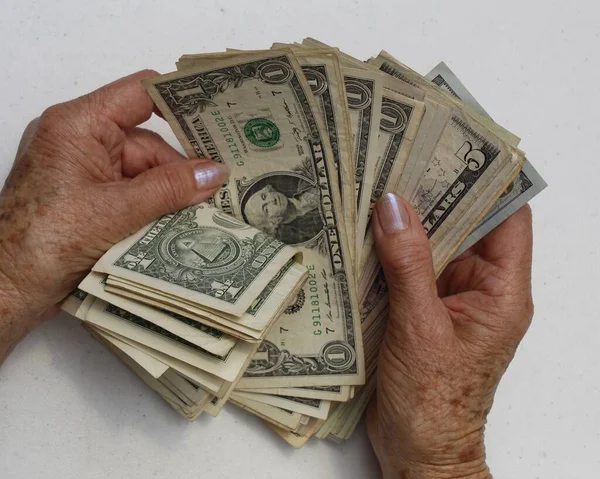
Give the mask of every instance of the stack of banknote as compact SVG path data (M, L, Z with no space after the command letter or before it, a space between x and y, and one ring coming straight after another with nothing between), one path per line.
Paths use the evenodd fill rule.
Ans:
M452 258L484 236L546 186L518 146L520 138L496 124L443 62L424 78L385 52L363 62L315 40L306 38L301 44L276 44L266 50L183 55L176 64L179 71L145 81L145 87L190 157L203 156L229 165L232 177L209 202L164 217L112 248L98 263L63 307L79 318L90 331L181 414L193 420L204 411L215 416L228 401L262 418L269 427L291 444L299 448L312 436L342 441L350 437L376 388L375 374L388 311L387 286L375 252L370 220L376 201L390 191L412 202L430 239L436 273L440 273Z

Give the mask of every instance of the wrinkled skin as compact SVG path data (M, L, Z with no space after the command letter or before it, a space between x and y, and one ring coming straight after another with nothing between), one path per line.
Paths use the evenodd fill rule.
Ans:
M531 211L527 205L476 245L451 263L436 282L427 238L414 211L405 202L401 202L407 212L408 227L402 231L383 232L377 212L374 222L378 251L390 289L390 316L386 335L379 358L377 394L370 407L368 418L369 435L386 477L419 478L490 477L485 461L484 426L492 405L496 389L530 323L533 313L531 289L532 233Z
M120 80L78 99L51 107L29 124L20 143L15 162L0 196L0 360L34 325L58 312L58 304L72 291L103 253L113 245L162 215L205 200L214 193L225 179L226 173L214 184L198 185L195 172L213 168L215 164L206 160L186 160L155 133L136 126L152 116L153 103L140 82L158 74L152 71L143 71Z

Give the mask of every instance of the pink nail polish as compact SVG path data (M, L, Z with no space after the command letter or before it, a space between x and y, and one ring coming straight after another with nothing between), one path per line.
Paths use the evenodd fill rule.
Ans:
M376 206L379 222L384 233L387 234L393 234L408 228L410 224L410 217L403 202L395 195L391 193L387 193L379 200Z
M215 188L223 184L228 178L231 170L224 164L211 162L207 162L196 167L194 171L194 175L198 189L202 190L207 189Z

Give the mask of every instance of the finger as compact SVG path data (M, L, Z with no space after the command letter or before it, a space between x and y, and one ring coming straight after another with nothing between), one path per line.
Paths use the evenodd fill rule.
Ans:
M533 237L532 226L532 217L531 208L527 205L525 205L481 240L478 246L479 254L488 261L507 269L511 269L515 268L526 271L531 271Z
M391 307L404 314L390 314L390 323L399 319L409 321L427 321L430 315L423 315L423 311L438 301L430 244L418 217L410 205L404 200L393 194L387 194L377 203L373 217L373 229L378 255L382 265L390 291L389 294ZM399 328L404 326L398 323Z
M228 178L229 170L225 165L202 159L170 162L148 170L128 182L121 185L111 192L115 207L122 211L124 207L128 213L120 215L119 221L123 222L122 232L125 234L138 229L161 216L204 201L214 194Z
M122 159L122 170L124 175L131 178L136 176L151 168L164 164L172 162L185 160L186 158L169 145L161 136L152 131L138 127L126 130L126 139L123 146Z
M155 70L143 70L115 81L89 94L74 101L89 104L91 117L101 117L108 118L122 128L134 127L148 120L153 112L154 104L141 82L145 80L159 75Z

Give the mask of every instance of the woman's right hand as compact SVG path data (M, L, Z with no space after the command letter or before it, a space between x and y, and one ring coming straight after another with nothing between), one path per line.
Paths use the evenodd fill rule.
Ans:
M385 478L426 478L491 477L485 461L484 427L493 402L496 389L530 323L533 313L531 291L532 225L530 208L526 205L472 248L449 265L436 283L428 239L415 212L404 200L389 193L377 204L373 220L377 249L389 287L390 315L386 336L380 352L377 392L368 414L369 434Z

